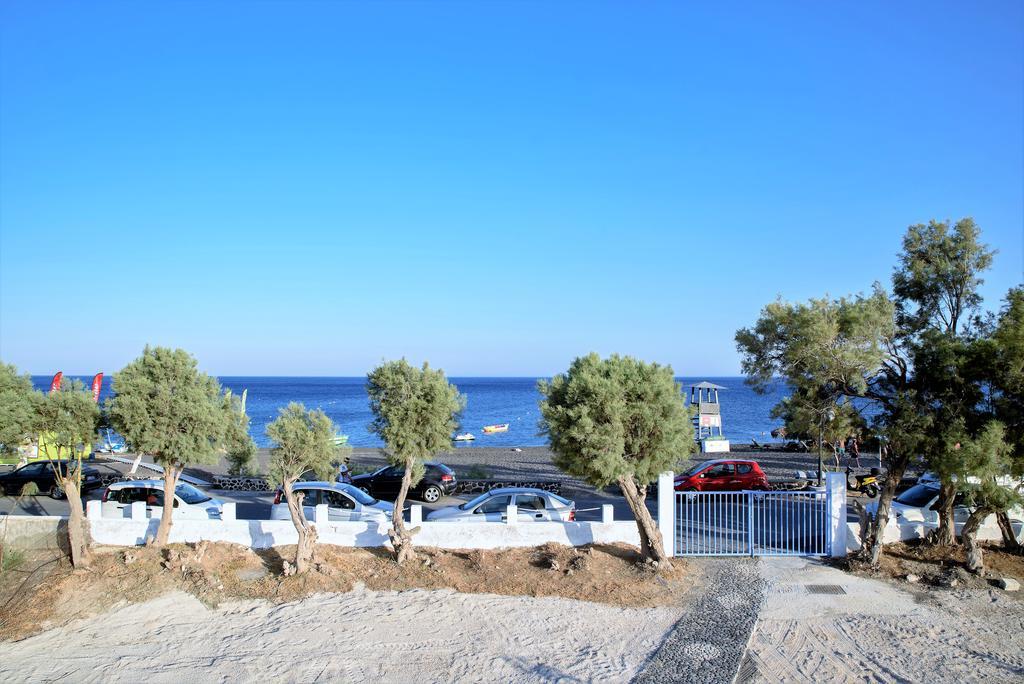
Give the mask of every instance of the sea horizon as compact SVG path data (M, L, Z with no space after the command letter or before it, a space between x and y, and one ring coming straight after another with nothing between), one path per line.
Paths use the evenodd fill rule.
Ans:
M372 419L365 388L366 376L250 376L227 375L215 376L223 387L236 395L246 391L246 410L250 420L250 433L259 447L271 445L265 434L266 425L275 418L279 410L292 401L300 402L308 408L324 410L354 447L379 447L384 444L367 429ZM540 414L538 402L541 398L536 383L545 376L452 376L448 379L466 396L466 408L461 416L458 432L471 432L476 439L469 443L458 442L456 446L494 447L515 448L547 445L547 439L539 431ZM758 394L746 384L744 376L677 376L684 401L688 401L687 384L707 380L726 387L720 395L725 436L738 441L768 440L771 429L779 424L770 417L771 409L785 393L785 384L780 381L773 383L766 394ZM53 375L32 375L32 381L37 390L48 391ZM100 396L101 403L113 395L111 375L104 374ZM484 435L482 426L509 423L508 432ZM93 376L65 375L81 380L88 385Z

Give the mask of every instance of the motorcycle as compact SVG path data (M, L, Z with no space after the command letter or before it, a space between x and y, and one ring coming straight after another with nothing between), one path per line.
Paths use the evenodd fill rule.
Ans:
M881 489L880 476L880 472L878 468L872 468L868 474L855 474L849 466L846 470L847 486L848 491L856 491L864 494L870 498L876 498L879 494Z

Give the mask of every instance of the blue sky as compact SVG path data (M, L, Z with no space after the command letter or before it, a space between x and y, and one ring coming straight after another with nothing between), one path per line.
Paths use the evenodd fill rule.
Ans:
M213 374L360 375L384 358L428 359L453 375L544 375L564 369L575 354L620 352L672 364L679 375L734 374L740 369L732 336L777 295L790 299L867 290L875 279L888 282L902 233L910 223L972 215L999 253L983 292L991 305L1024 277L1024 4L1006 3L715 3L701 10L676 3L85 3L7 2L0 6L0 358L34 373L116 371L149 343L187 348Z

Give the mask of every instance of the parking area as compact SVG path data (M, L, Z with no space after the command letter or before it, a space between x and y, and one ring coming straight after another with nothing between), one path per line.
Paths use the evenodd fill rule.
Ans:
M629 519L631 514L625 500L616 493L575 488L563 488L562 495L575 501L577 506L577 519L583 521L601 520L601 506L608 503L614 506L616 519ZM210 489L208 494L223 502L235 502L238 519L261 520L269 519L274 497L273 492L241 492ZM20 502L13 496L0 496L0 514L55 516L67 516L69 512L68 501L56 500L44 495L24 497ZM474 495L445 496L433 503L410 499L409 503L421 504L425 515L431 511L446 507L459 505L471 499ZM87 494L85 500L100 500L104 490L100 488ZM648 506L656 515L656 501L654 496L648 498Z

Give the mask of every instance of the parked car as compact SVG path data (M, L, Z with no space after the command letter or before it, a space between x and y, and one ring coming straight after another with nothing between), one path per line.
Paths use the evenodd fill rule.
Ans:
M426 462L424 475L420 482L408 492L411 497L431 504L443 497L455 493L457 483L453 469L438 462ZM405 468L398 466L386 466L368 474L358 475L352 478L352 484L378 499L393 500L398 495Z
M384 521L389 520L395 505L374 498L365 492L350 484L312 481L304 481L293 484L293 493L303 495L302 505L305 517L309 520L313 520L316 505L326 504L328 508L328 520L333 521ZM283 490L278 489L271 510L271 520L290 520L290 515Z
M20 494L24 485L34 481L40 493L44 493L55 499L65 499L65 493L55 476L53 466L57 467L63 475L67 475L68 461L54 461L52 465L48 460L29 463L12 471L0 475L0 486L4 493L14 495ZM82 494L102 486L102 481L97 470L88 466L82 465Z
M462 522L499 522L507 520L507 507L513 504L517 506L517 521L522 522L570 522L575 520L575 503L558 495L539 489L531 488L498 488L485 493L464 504L445 508L430 513L425 517L429 521Z
M770 486L764 473L756 461L737 459L719 459L702 462L676 477L673 485L676 491L724 491L769 490Z
M897 522L924 523L929 526L939 527L938 505L941 491L939 483L926 479L898 495L891 504L891 510ZM960 533L972 510L966 503L963 492L958 492L954 499L954 525L956 533ZM1020 538L1024 524L1024 511L1019 507L1008 511L1014 535ZM872 515L877 514L878 502L871 502L864 508ZM981 524L986 525L995 525L995 515L991 515Z
M146 502L147 517L161 517L164 504L164 481L160 479L115 482L108 486L101 499L105 514L121 515L130 518L131 505L136 502ZM175 509L174 517L186 519L221 519L223 503L194 486L180 481L176 486L173 505Z

